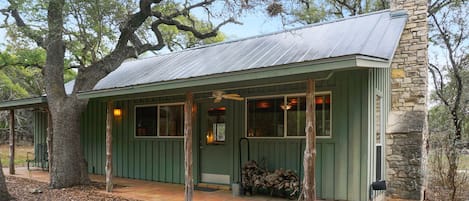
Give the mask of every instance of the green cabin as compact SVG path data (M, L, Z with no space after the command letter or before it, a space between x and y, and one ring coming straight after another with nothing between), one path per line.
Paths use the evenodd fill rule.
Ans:
M269 170L290 169L303 177L303 154L305 147L305 107L306 80L311 79L316 80L315 97L317 145L316 174L317 191L319 199L367 201L369 194L369 187L372 182L385 179L384 140L385 127L390 109L391 62L407 19L406 12L388 10L299 28L266 35L193 48L182 51L124 62L119 68L100 81L92 91L85 91L78 94L79 98L89 99L88 107L81 120L81 141L90 174L105 174L106 103L112 101L116 112L112 124L113 176L172 183L184 184L184 109L185 93L191 91L194 95L193 155L194 183L206 183L230 186L240 182L240 161L254 160ZM46 144L47 113L37 109L34 118L36 148ZM41 97L25 100L0 103L0 108L9 109L21 106L34 107L45 106L46 98ZM73 82L65 84L68 92L74 87ZM45 149L41 148L35 155L41 158ZM380 192L373 192L375 197Z

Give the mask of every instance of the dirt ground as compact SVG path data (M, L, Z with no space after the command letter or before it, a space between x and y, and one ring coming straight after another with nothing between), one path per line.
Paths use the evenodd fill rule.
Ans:
M7 184L10 195L13 196L14 200L21 201L79 201L83 200L90 201L137 201L123 198L116 196L100 193L95 190L106 188L103 184L94 183L89 186L79 186L71 188L63 189L49 189L47 183L40 182L32 180L15 177L7 176L6 179Z

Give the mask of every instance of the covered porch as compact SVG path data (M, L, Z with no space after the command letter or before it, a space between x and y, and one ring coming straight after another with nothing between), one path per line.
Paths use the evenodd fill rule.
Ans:
M177 201L184 200L184 185L180 184L174 184L158 182L133 179L114 177L113 182L115 185L112 194L125 198L152 201ZM288 199L260 195L248 196L233 196L231 191L228 189L219 189L211 192L199 190L195 190L193 198L194 201L283 201ZM9 174L8 168L4 168L3 170L6 176L11 176L35 180L37 181L49 183L49 172L36 169L29 171L25 168L19 167L14 175ZM105 183L105 175L90 175L91 181L103 184ZM99 189L98 191L103 194L107 193L105 189Z

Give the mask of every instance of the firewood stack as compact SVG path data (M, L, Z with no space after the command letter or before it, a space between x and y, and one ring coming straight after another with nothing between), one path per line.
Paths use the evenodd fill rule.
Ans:
M267 170L258 166L257 161L252 160L245 163L243 167L242 174L243 179L242 184L244 188L244 192L248 192L252 195L253 191L256 192L266 192L271 194L269 195L280 195L291 198L295 198L300 191L300 183L299 178L296 173L290 170L278 169L273 172L270 172Z

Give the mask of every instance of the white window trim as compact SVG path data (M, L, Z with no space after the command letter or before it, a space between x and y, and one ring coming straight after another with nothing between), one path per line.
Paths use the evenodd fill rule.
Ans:
M279 137L262 137L248 136L248 124L247 120L248 112L247 104L248 100L257 99L272 98L276 98L283 97L285 103L287 98L287 97L298 96L306 96L306 93L293 93L291 94L280 94L272 95L260 96L256 96L246 97L244 102L245 104L245 132L244 136L247 138L258 139L303 139L307 137L305 136L288 136L287 133L287 113L288 112L284 111L284 131L283 136ZM329 95L331 100L330 111L330 117L331 119L330 124L331 134L328 136L316 136L316 138L321 139L332 139L333 135L333 129L332 125L333 119L333 98L332 91L322 91L314 93L314 96L321 95Z
M163 106L172 106L179 105L185 107L185 103L183 102L175 102L173 103L168 103L150 104L138 105L134 105L134 110L133 127L134 138L139 139L179 139L184 138L184 135L180 136L160 136L159 129L160 131L160 107ZM157 110L156 118L157 123L156 130L156 136L137 136L136 133L136 129L137 125L136 120L136 111L137 107L149 107L152 106L156 106Z

